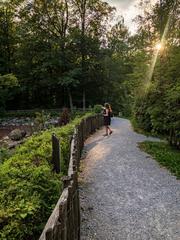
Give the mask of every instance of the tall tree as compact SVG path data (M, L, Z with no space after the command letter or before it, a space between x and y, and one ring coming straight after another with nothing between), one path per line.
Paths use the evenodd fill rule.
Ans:
M11 73L13 69L13 64L14 60L13 57L16 40L15 30L16 26L15 22L16 4L12 1L4 1L0 3L0 73L2 74Z
M4 75L0 75L0 112L4 111L5 109L5 105L7 100L11 97L13 97L10 95L12 95L10 91L10 89L12 89L14 87L18 86L18 82L16 77L12 74L6 74Z
M77 17L76 20L77 25L80 29L81 33L80 50L81 54L81 69L82 73L81 76L81 80L83 91L83 108L85 111L86 103L86 84L88 72L87 61L89 57L88 50L88 46L89 38L95 38L99 37L99 41L102 34L102 30L106 28L106 27L105 23L114 9L114 8L110 7L107 3L103 2L100 0L72 0L73 3L75 7L74 11L75 11ZM80 23L79 21L80 18Z

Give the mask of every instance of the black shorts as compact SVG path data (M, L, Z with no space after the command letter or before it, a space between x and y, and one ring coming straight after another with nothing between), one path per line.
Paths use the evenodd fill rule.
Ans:
M104 116L104 124L105 126L109 126L111 124L111 120L109 116Z

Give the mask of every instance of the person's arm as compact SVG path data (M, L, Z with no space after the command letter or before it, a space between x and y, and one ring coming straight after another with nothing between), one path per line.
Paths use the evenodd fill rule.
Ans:
M105 109L105 113L102 115L107 116L108 116L108 109Z

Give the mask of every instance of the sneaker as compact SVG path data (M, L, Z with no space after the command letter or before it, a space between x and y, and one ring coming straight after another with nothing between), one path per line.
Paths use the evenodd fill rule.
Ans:
M114 131L110 131L109 135L111 135L113 132Z

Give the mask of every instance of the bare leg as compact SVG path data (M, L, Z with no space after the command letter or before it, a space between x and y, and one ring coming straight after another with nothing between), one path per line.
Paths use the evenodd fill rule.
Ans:
M109 126L107 127L109 130L109 134L113 134L111 133L113 132Z
M108 125L106 126L105 127L106 133L103 135L106 136L108 135L108 131L110 135L111 135L113 131L111 129Z
M108 134L108 126L105 126L105 129L106 133L102 136L107 136Z
M106 135L108 135L108 126L106 126Z

